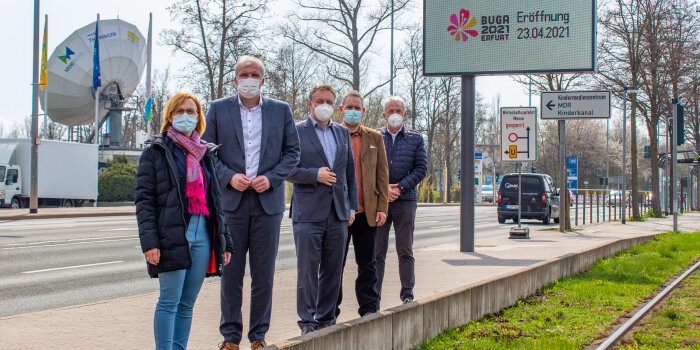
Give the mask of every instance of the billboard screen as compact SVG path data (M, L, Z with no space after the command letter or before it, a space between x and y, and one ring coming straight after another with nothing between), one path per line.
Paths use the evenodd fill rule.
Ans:
M528 0L432 1L424 0L424 75L474 75L561 72L591 72L595 70L595 41L596 31L595 0L546 0L534 1Z

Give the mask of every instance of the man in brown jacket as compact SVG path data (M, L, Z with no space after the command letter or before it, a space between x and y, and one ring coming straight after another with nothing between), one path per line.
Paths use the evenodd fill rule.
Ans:
M344 268L350 242L352 238L355 254L355 260L358 265L358 276L354 285L359 306L358 314L361 316L378 311L378 295L375 289L376 280L375 243L377 227L383 225L386 221L388 206L388 168L385 148L382 136L378 131L366 127L361 124L361 118L365 111L363 107L363 98L358 91L350 91L344 96L340 110L344 115L343 125L349 130L354 159L359 207L354 222L349 226L343 266ZM339 314L342 297L342 278L341 287L336 309L336 318Z

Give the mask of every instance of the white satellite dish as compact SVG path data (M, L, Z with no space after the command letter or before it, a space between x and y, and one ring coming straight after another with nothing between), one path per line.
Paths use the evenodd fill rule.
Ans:
M47 63L47 101L40 100L45 111L48 103L47 115L55 122L71 126L95 123L95 101L92 85L95 21L75 31L56 48ZM146 58L146 40L136 26L119 19L112 19L99 21L99 43L102 89L101 95L115 94L118 90L125 101L137 87L145 68ZM108 112L101 97L99 114L101 118Z

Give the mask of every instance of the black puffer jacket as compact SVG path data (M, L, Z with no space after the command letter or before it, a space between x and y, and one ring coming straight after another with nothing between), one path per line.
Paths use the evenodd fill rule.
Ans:
M398 133L394 142L386 126L378 130L382 133L386 150L389 169L389 184L398 184L401 194L397 200L407 200L416 201L418 198L416 188L419 183L425 178L427 170L427 158L422 135L416 131L402 127Z
M177 146L163 133L155 136L149 141L150 145L142 152L138 169L135 195L136 213L142 251L145 252L153 248L159 248L161 255L158 265L147 264L149 276L156 278L159 273L190 268L192 262L186 232L188 224L187 218L187 202L180 182L185 180L180 175L175 161L174 150ZM215 258L216 273L207 273L207 276L220 276L222 272L224 251L233 252L233 245L223 212L218 177L215 164L219 161L215 154L218 146L205 142L208 149L203 158L202 162L210 178L207 182L207 205L210 213L208 226L213 238L212 242Z

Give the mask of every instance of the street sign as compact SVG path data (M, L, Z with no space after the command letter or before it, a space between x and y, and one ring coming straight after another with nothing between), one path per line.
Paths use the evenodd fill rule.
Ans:
M611 95L610 91L547 91L541 93L541 119L548 119L561 120L570 119L609 119L611 108Z
M577 179L578 181L578 157L566 157L567 179L567 188L572 189L578 189ZM576 194L576 191L573 192Z
M501 107L501 161L506 162L533 162L537 160L537 109L534 107Z
M596 43L596 0L590 0L507 0L444 0L440 1L424 0L424 75L457 75L586 72L595 72Z
M482 199L482 192L481 185L482 185L481 181L483 170L483 153L475 153L474 159L474 177L475 181L474 186L474 191L475 195L474 199L475 203L481 203Z

